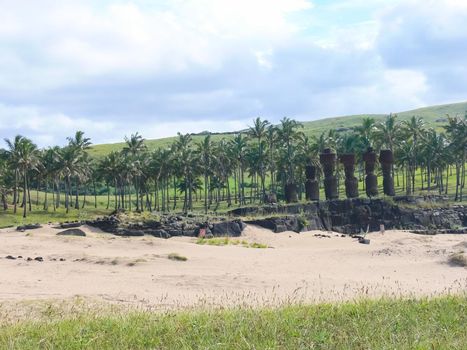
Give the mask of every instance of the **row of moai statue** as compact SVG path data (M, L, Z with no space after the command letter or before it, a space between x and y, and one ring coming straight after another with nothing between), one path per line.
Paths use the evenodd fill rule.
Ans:
M324 175L324 182L325 196L327 200L339 198L338 183L336 175L337 155L330 149L325 149L320 156L320 161ZM345 189L347 198L355 198L359 196L358 185L358 179L354 176L356 159L355 154L342 154L339 158L344 168L345 178ZM378 190L377 177L375 174L375 165L377 160L377 156L373 149L369 148L363 155L363 160L365 164L365 188L367 196L371 198L378 195ZM395 196L394 183L392 175L392 166L394 159L392 151L383 149L380 153L379 158L383 174L383 193L390 196ZM306 180L305 187L306 199L311 201L319 200L319 183L316 177L317 168L311 164L306 167Z

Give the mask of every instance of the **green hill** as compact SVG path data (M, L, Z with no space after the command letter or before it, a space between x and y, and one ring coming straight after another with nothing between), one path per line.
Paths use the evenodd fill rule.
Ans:
M446 115L454 116L459 114L462 115L467 112L467 102L439 105L421 108L403 112L396 113L400 120L406 120L414 116L421 116L429 126L439 130L446 121ZM319 136L322 132L326 132L331 128L343 131L350 129L361 124L362 117L373 117L377 122L383 120L386 114L362 114L360 115L353 115L328 118L302 122L304 126L304 132L309 136ZM91 155L98 157L105 155L112 151L122 149L125 145L124 141L119 143L95 145L90 151ZM173 143L177 136L158 139L146 140L146 143L149 149L154 149L162 147L166 147ZM223 138L231 138L234 133L220 133L212 134L213 141L217 141ZM195 141L203 139L204 135L198 134L192 136Z

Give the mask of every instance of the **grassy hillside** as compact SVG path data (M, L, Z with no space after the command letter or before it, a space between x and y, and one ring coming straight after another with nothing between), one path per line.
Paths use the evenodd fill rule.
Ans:
M447 113L452 116L459 114L463 115L467 110L467 102L460 103L450 104L426 107L408 111L396 113L400 120L406 120L413 116L418 116L423 117L426 123L436 129L440 129L445 123ZM348 129L361 124L362 117L371 117L378 121L384 120L385 114L364 114L359 115L342 116L333 118L326 118L307 122L303 122L304 126L304 132L309 136L318 136L323 132L327 132L330 128L339 129ZM100 157L114 150L119 150L124 147L124 143L95 145L90 152L93 156ZM166 147L172 143L176 138L175 136L166 138L150 140L145 141L150 150L151 149ZM212 136L215 141L225 138L228 139L232 137L233 133L227 133L223 134L217 134ZM203 139L204 135L194 135L193 138L195 141Z

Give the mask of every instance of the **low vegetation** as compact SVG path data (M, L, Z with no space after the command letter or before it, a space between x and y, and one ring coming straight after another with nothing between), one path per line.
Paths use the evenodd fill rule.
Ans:
M228 237L219 237L215 238L198 238L195 244L204 245L218 246L235 245L235 246L239 245L246 248L257 248L262 249L270 247L268 245L256 242L249 242L245 240L235 239Z
M467 267L467 256L466 256L464 251L460 251L449 255L448 260L449 264L453 265L454 266Z
M168 255L168 259L176 261L186 261L188 260L187 257L181 255L177 253L171 253L169 254Z
M246 308L193 310L161 313L137 312L108 314L80 313L38 321L30 320L0 325L0 348L11 349L153 349L465 349L467 345L467 298L463 296L446 296L433 299L409 300L364 300L340 304L302 305L255 309Z

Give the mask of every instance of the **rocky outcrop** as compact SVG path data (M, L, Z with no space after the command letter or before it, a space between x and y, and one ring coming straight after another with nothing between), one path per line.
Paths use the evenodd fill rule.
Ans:
M426 203L427 199L419 198L394 197L394 202L381 199L358 198L342 200L336 200L302 204L275 206L240 208L231 211L231 215L252 216L262 217L245 222L257 225L270 229L275 232L282 232L288 230L298 232L312 230L329 230L349 234L358 233L362 230L378 231L382 223L386 229L433 229L456 229L467 226L467 207L461 206L455 206L432 208L425 208L409 205L413 203Z
M77 221L75 222L68 222L60 223L60 227L64 229L75 228L82 226L83 223L81 221Z
M218 223L213 224L211 229L210 230L213 236L225 236L236 237L240 236L243 230L246 226L241 220L235 220L233 221L226 221Z
M206 222L204 217L200 218L192 217L186 217L179 215L164 215L160 217L155 216L156 219L133 222L132 219L121 213L116 214L97 219L92 221L88 221L87 224L98 228L105 232L111 233L120 236L136 236L151 235L155 237L167 239L176 236L186 236L195 237L199 235L202 228L204 232L214 236L230 236L234 237L239 236L245 227L245 225L240 219L230 220L223 218L213 218L210 222Z
M73 229L68 229L57 233L57 235L62 236L78 236L85 237L86 235L86 233L80 229L75 228Z
M18 231L22 231L34 229L38 229L42 227L40 224L25 224L27 225L17 226L16 230Z

